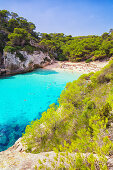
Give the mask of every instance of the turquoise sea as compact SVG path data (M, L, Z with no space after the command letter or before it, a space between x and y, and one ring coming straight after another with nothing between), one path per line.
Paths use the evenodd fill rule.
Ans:
M33 72L24 74L21 74L0 79L0 151L6 150L8 147L12 146L19 137L21 137L23 132L24 132L26 125L30 123L30 121L34 120L41 117L41 113L46 110L49 106L49 105L53 103L57 103L57 101L61 93L61 92L65 87L66 83L77 79L80 75L79 73L75 73L64 71L62 71L58 72L50 70L40 69Z

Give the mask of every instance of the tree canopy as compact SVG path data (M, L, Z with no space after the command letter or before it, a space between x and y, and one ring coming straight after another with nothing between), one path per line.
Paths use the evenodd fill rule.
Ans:
M85 61L89 62L93 60L109 58L113 55L113 29L110 29L109 33L105 32L100 36L91 35L85 36L72 37L71 35L66 35L62 33L49 33L51 34L35 32L35 26L32 22L26 21L28 20L24 18L17 15L19 14L12 12L10 12L6 10L0 10L0 50L2 53L4 49L10 52L14 52L14 48L17 51L19 46L20 48L18 49L23 50L29 51L29 48L32 52L35 50L40 50L44 52L48 52L50 56L50 57L54 57L55 59L64 61L65 60L74 61L72 62L79 61Z
M37 35L35 31L34 31L36 27L35 26L32 22L28 22L25 18L17 16L19 15L13 12L10 12L6 10L0 10L0 42L3 42L1 43L0 44L0 51L3 52L4 48L8 50L14 47L16 51L16 46L25 47L26 45L30 45L30 41L31 39L35 39L35 35L37 38ZM6 45L6 48L5 47Z

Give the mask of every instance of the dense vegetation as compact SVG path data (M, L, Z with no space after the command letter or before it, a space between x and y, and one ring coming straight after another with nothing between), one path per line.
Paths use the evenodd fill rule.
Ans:
M34 32L35 26L32 22L28 22L25 18L17 16L19 15L17 14L12 12L10 13L9 11L5 10L0 10L0 52L3 53L4 47L6 51L13 52L17 50L22 50L27 47L29 48L31 47L32 49L31 43L30 45L30 40L34 38L37 38L37 34L38 33Z
M35 50L40 50L44 52L48 52L50 56L55 58L58 60L82 61L85 60L89 62L93 60L109 58L113 55L113 30L111 29L109 33L105 33L101 36L97 36L93 35L85 36L73 37L70 35L67 36L62 33L49 33L51 34L44 33L40 33L35 31L35 26L32 22L28 22L25 18L21 17L18 16L18 14L4 10L0 10L0 52L3 53L3 50L14 53L15 51L19 52L19 50L24 50L30 53L31 53Z
M113 112L112 114L113 106L113 60L111 60L109 64L103 69L95 74L93 73L82 75L78 80L71 83L67 83L66 87L63 91L59 99L59 105L52 104L48 110L42 114L41 120L32 121L31 124L26 127L25 133L22 140L26 147L26 151L29 152L36 153L46 151L56 150L58 152L64 152L64 155L61 156L61 161L60 168L81 169L99 169L99 168L104 170L107 169L106 156L112 154L113 144L110 139L108 132L106 130L111 128L111 122L113 122ZM86 60L87 63L93 60L109 58L113 55L113 30L111 29L109 33L105 33L101 36L96 36L94 35L90 36L72 37L71 35L67 36L62 33L53 33L49 34L43 33L39 33L35 32L35 26L32 22L28 22L25 18L17 16L18 14L4 10L0 10L0 52L2 55L3 51L14 53L15 51L17 56L24 60L23 56L20 56L19 50L23 50L32 53L36 50L40 50L44 52L48 52L50 56L55 58L58 60L81 61ZM67 152L78 152L78 154L74 157L69 156ZM81 153L88 153L86 152L93 153L85 158ZM53 161L51 166L55 169L59 168ZM67 164L65 165L63 161L65 159ZM94 153L97 154L98 158L94 156ZM58 157L54 158L57 162Z
M107 135L106 126L108 120L101 120L101 118L99 116L95 115L90 119L89 124L90 128L92 128L92 135L90 131L91 130L82 129L78 131L77 136L78 136L76 140L72 140L71 144L70 144L65 141L64 142L63 146L61 145L60 144L59 149L54 148L56 149L53 150L57 153L56 154L51 161L51 159L48 160L49 154L46 154L46 158L42 160L39 159L38 162L40 166L37 168L37 166L35 166L35 169L47 169L57 170L61 169L78 170L108 170L109 168L108 164L107 163L107 159L106 155L109 155L113 148L113 144L109 139ZM48 163L49 161L49 165L48 167Z
M42 33L42 40L38 43L44 46L41 46L51 53L57 54L56 58L59 60L65 60L76 61L80 61L87 60L87 62L89 62L93 60L109 58L113 55L113 33L111 29L110 33L105 33L101 36L84 36L78 37L66 36L63 34L44 34L44 37Z
M111 124L113 121L113 112L112 114L113 106L113 60L111 60L109 64L104 68L102 70L95 73L86 74L82 75L79 79L71 83L67 83L66 87L63 91L59 99L59 105L52 104L48 110L42 114L41 120L32 121L31 124L26 127L25 134L23 134L23 141L27 147L25 151L35 153L54 150L55 147L59 151L65 151L69 148L69 151L84 152L96 153L98 156L103 155L109 155L113 149L113 143L109 140L108 135L105 128L110 128Z

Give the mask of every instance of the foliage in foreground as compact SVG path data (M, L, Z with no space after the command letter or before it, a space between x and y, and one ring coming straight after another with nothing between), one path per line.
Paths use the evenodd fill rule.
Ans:
M23 134L23 141L26 145L27 149L26 147L27 152L30 152L35 153L49 151L53 150L54 147L58 148L59 145L63 145L65 139L67 141L66 142L70 144L72 140L76 140L77 138L77 134L80 129L84 129L88 131L89 127L92 133L92 129L90 126L90 121L91 117L97 115L101 117L103 119L108 119L107 127L109 127L111 122L113 121L113 115L112 113L113 105L113 61L111 61L105 68L95 74L93 73L82 75L78 80L71 83L67 83L66 87L63 91L60 97L59 102L59 106L54 104L52 104L48 110L41 115L43 116L39 119L41 120L32 121L31 124L26 127L25 134Z
M57 151L57 155L60 155L60 157L54 158L57 160L51 161L50 159L51 165L49 166L54 168L53 169L65 168L70 169L83 169L90 170L88 169L97 170L107 170L107 156L112 155L113 147L113 142L109 138L109 134L106 130L110 128L111 122L113 122L113 112L112 114L113 106L113 60L111 60L107 66L100 71L93 73L83 75L77 80L71 83L67 83L66 87L63 91L59 99L59 105L52 104L48 110L42 114L42 116L39 120L33 121L26 128L22 141L26 147L26 151L34 153L45 152L55 150ZM42 161L40 168L47 168L47 165ZM77 153L72 156L70 153Z
M66 141L64 141L64 144L59 146L59 149L53 149L56 151L56 155L53 160L48 159L50 160L45 159L42 161L38 161L40 164L39 168L41 169L56 169L54 170L61 169L67 169L71 170L73 169L77 170L81 169L90 170L107 170L107 159L106 155L108 155L111 153L109 152L113 150L113 144L109 139L107 135L108 135L108 133L106 129L107 121L108 123L107 117L106 120L102 120L102 118L96 115L95 115L89 120L89 124L90 128L92 128L92 132L91 133L91 129L86 130L87 129L82 129L78 131L77 135L77 139L71 141L71 144L66 143ZM48 164L47 162L49 162L49 166ZM37 169L39 169L38 168L34 167Z

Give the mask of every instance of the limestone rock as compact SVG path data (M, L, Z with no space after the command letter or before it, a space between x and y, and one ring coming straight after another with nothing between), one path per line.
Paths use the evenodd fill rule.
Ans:
M52 63L53 61L48 54L49 53L44 53L41 51L34 51L33 54L29 54L25 51L21 51L17 53L15 51L13 54L8 52L7 53L5 52L3 56L4 60L4 63L5 69L9 71L8 74L19 73L31 71L38 68L43 67L47 65Z

